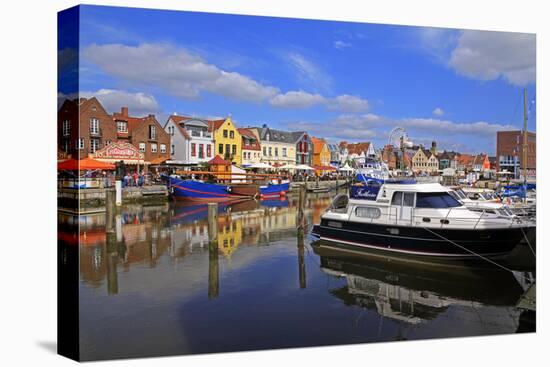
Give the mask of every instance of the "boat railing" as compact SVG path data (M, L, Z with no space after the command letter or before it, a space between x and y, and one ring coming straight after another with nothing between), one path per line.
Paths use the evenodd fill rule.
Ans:
M452 217L451 220L456 224L465 225L469 223L471 225L475 220L474 229L483 218L481 214L478 218L466 217ZM441 220L441 227L443 227L443 224L450 224L445 221L445 217L440 216L420 215L414 215L414 223L417 224L422 222L426 219L430 219L429 224L433 220ZM516 220L505 218L499 218L494 220L485 218L483 223L488 224L498 224L502 225L504 220L509 220L509 226L513 226Z

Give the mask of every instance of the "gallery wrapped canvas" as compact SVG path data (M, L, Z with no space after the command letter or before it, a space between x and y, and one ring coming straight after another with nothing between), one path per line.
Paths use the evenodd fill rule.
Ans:
M58 115L57 119L58 239L58 354L80 361L273 349L534 332L536 309L536 66L535 34L438 28L83 5L58 13Z

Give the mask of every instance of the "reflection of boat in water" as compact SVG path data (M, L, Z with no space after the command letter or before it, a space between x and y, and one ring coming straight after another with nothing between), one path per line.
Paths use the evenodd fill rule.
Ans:
M514 306L524 290L512 273L480 263L478 267L472 266L462 266L454 262L412 262L375 254L345 255L328 243L316 242L313 246L315 253L321 257L321 268L325 273L338 277L345 277L347 285L331 290L332 294L348 305L358 306L373 310L382 316L412 324L416 324L436 318L453 307L462 307L473 311L472 318L482 308L491 309L487 318L501 323L513 321L507 318L513 314L519 318L519 312ZM465 312L457 313L465 317Z
M449 193L450 189L435 183L429 184L403 183L388 182L371 178L364 185L356 187L363 190L361 196L356 195L349 198L344 195L337 196L328 210L322 215L320 224L314 228L314 233L324 240L336 242L348 247L359 249L374 249L385 252L407 254L411 256L422 256L456 258L474 258L479 255L488 256L505 256L527 236L534 232L535 228L532 223L523 221L513 216L504 216L499 213L494 213L471 211Z

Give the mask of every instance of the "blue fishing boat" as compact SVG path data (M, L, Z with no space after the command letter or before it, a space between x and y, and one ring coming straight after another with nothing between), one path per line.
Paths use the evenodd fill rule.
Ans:
M271 184L260 186L260 196L262 199L265 198L273 198L284 197L288 191L289 189L289 185L291 185L287 182L288 183L275 184Z
M206 183L201 181L188 179L181 179L170 176L168 178L170 191L174 199L191 201L214 202L221 202L239 198L247 198L252 197L249 195L243 195L238 193L232 192L232 186L230 185L214 183Z

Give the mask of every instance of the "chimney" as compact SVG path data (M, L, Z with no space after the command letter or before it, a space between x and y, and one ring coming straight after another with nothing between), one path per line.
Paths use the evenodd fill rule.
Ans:
M128 117L128 107L122 107L121 110L121 115L124 117Z

